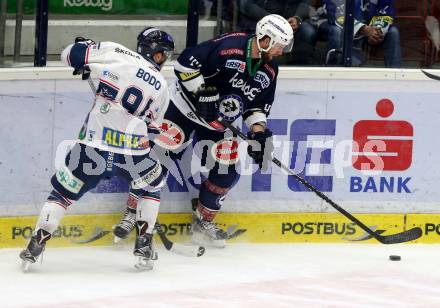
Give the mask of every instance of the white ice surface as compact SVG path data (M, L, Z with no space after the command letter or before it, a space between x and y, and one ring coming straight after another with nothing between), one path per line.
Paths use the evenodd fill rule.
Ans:
M0 307L208 307L425 307L440 307L440 245L360 245L292 244L278 245L234 244L222 249L210 249L200 258L191 258L173 254L161 248L154 270L149 272L138 272L133 268L134 259L129 246L116 247L47 249L42 263L35 264L27 274L21 272L17 249L0 249ZM390 253L402 256L402 261L388 261Z

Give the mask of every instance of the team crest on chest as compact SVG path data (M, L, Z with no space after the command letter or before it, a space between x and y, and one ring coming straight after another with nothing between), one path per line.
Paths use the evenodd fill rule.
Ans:
M221 97L220 101L219 110L220 115L226 120L232 122L236 120L242 114L243 110L243 103L241 97L237 95L233 94L229 95L226 95L222 97Z

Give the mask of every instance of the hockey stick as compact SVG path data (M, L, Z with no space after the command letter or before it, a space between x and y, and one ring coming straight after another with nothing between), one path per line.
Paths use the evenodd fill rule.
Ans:
M384 244L393 244L405 242L414 240L422 236L422 232L421 228L417 227L396 234L386 235L381 235L375 232L348 212L333 201L327 196L312 185L303 178L295 173L287 167L280 161L276 157L272 157L272 162L287 173L292 176L299 182L315 193L319 197L325 201L342 214L380 242ZM248 140L247 136L236 127L219 117L219 122L224 126L229 129L235 134L245 141L249 141Z
M440 76L439 76L429 73L426 71L422 69L421 71L429 78L437 81L440 81Z
M92 91L95 96L97 91L95 86L91 78L89 78L91 77L87 78L87 80Z
M198 257L202 256L206 250L203 246L191 245L185 245L173 242L168 239L165 232L157 219L155 226L155 228L163 244L166 249L175 253L187 256ZM91 78L86 78L93 93L96 95L96 88Z
M203 255L206 249L202 246L192 245L186 245L178 243L175 243L171 241L167 238L166 233L157 219L155 226L155 229L157 232L162 242L166 249L175 253L187 256L195 257L199 257Z

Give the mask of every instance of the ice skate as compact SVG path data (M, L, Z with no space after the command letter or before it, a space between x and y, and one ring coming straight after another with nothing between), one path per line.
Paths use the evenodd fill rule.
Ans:
M127 208L120 222L115 226L113 230L114 238L114 243L118 243L119 242L123 239L125 239L129 236L130 232L134 229L136 221L136 212L133 210Z
M155 242L154 244L153 234L146 233L142 234L138 231L141 229L142 223L147 224L144 222L137 222L136 228L138 232L136 237L134 250L133 253L137 258L135 265L135 268L142 270L152 270L154 261L158 259L158 255L155 248Z
M21 266L23 271L26 272L28 271L31 264L35 263L44 250L47 240L51 237L50 233L42 229L37 231L36 235L32 236L28 244L27 248L20 253L19 256L22 260L22 264Z
M212 247L220 248L224 248L226 244L226 240L228 236L227 232L221 229L214 223L210 221L206 221L199 218L195 215L193 215L193 221L191 226L193 235L192 236L192 242L198 245Z

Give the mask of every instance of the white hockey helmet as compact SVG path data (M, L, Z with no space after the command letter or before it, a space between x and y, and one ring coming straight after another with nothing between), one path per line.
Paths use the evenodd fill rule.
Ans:
M285 18L279 15L275 14L271 14L264 17L257 23L256 28L257 44L260 51L267 52L271 48L277 44L283 46L283 53L290 52L292 49L294 40L292 28ZM268 47L265 49L261 48L259 41L265 36L269 36L271 40Z

